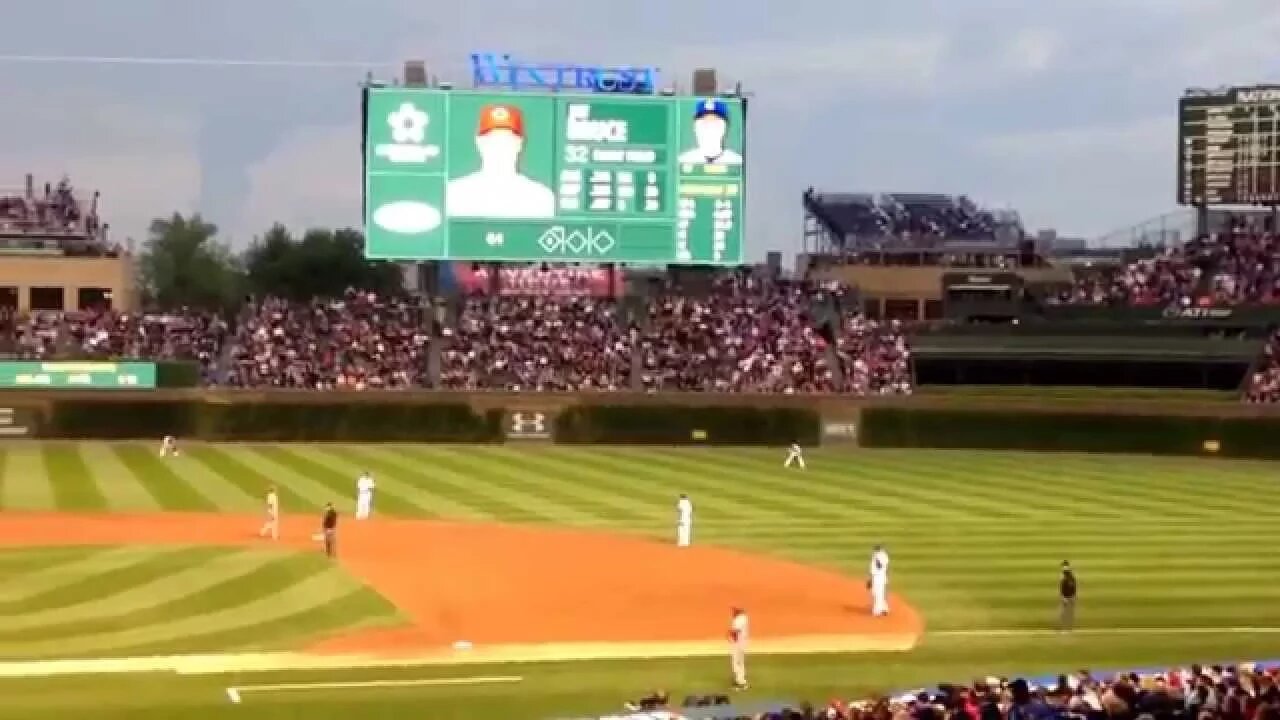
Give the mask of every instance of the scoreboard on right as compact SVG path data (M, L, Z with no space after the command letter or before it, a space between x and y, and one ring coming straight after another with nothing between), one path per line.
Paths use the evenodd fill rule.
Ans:
M1257 86L1191 91L1180 99L1177 178L1177 201L1184 205L1280 205L1280 86Z

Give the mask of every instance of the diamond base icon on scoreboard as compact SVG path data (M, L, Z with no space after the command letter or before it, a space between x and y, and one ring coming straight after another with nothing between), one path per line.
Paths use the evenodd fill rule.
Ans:
M553 226L544 231L537 241L539 245L546 254L606 255L616 246L617 242L608 231L589 228L569 231L563 226Z

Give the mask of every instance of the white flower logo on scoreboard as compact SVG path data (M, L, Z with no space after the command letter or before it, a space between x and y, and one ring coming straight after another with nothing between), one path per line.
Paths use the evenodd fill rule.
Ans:
M390 129L391 142L379 144L375 148L375 154L397 164L421 164L439 156L441 151L440 146L427 143L427 129L430 122L429 114L407 100L401 104L398 109L388 113L386 121Z

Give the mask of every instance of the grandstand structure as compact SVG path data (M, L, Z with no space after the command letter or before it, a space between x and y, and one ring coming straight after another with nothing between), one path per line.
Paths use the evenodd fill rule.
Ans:
M100 220L98 213L99 196L97 192L88 195L77 189L66 176L56 182L39 183L29 174L21 187L0 190L0 311L35 312L44 311L57 312L109 308L130 309L138 302L133 260L130 254L110 241L108 225Z
M1017 212L984 210L968 197L919 192L873 193L823 193L810 188L802 194L805 223L805 252L798 263L810 277L846 283L859 289L865 312L872 317L914 322L946 318L946 306L989 305L999 313L1005 313L1025 285L1069 284L1071 271L1051 264L1026 235ZM981 314L981 307L969 311Z

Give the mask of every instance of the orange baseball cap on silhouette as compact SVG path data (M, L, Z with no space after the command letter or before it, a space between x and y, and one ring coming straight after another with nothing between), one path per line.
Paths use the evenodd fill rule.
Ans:
M523 117L521 111L514 106L503 104L495 104L482 107L477 134L483 135L494 129L506 129L521 137L524 137Z

